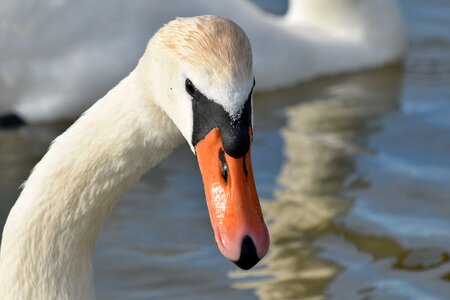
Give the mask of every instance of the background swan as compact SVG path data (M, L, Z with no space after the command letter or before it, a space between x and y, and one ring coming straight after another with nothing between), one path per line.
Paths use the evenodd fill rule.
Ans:
M43 3L36 1L29 1L25 4L12 0L5 0L0 3L1 20L0 26L0 85L2 92L0 114L15 112L31 123L76 117L131 70L147 40L162 24L175 17L203 14L215 14L231 18L241 25L248 34L254 48L254 71L258 82L257 89L273 89L323 75L369 67L394 61L403 54L404 36L401 18L395 0L290 0L288 14L283 17L274 16L264 12L251 2L240 0L223 1L219 0L204 1L198 0L180 1L134 1L130 3L119 1L47 1Z
M242 29L228 19L210 16L174 20L164 27L152 38L143 57L134 71L94 105L72 126L55 140L48 152L37 165L27 181L19 198L11 211L4 228L0 253L0 300L30 299L95 299L92 274L91 257L100 228L105 218L122 194L148 170L170 154L181 142L183 136L196 154L203 177L209 212L217 244L222 254L244 269L252 268L267 252L269 239L256 192L250 158L250 146L252 131L252 96L254 83L250 43Z

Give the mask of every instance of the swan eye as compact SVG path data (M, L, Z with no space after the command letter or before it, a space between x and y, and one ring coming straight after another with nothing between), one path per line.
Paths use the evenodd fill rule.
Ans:
M228 176L229 170L225 157L224 152L222 149L219 153L219 158L221 162L221 170L222 176L225 182L226 184L228 180Z
M191 96L195 96L194 95L196 91L196 89L192 82L191 83L190 79L186 79L185 84L185 88L188 94L190 94Z

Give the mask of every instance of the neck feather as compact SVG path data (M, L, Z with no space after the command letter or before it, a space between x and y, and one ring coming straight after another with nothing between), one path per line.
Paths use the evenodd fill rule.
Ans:
M139 71L135 70L125 79L92 107L71 127L55 140L48 152L37 165L27 181L19 198L11 211L4 229L0 257L0 299L90 299L95 297L92 278L91 257L100 228L106 216L122 194L148 170L169 154L181 141L181 136L172 122L154 103L151 95L140 80Z

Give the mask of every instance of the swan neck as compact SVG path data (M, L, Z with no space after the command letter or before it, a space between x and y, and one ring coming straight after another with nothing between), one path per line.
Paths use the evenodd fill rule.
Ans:
M150 92L142 87L142 79L138 71L134 71L125 79L92 107L64 133L55 140L48 152L37 165L27 181L19 198L11 211L4 229L0 257L0 299L95 299L92 275L91 257L102 223L121 195L148 170L169 154L181 141L181 136L172 122L154 103Z

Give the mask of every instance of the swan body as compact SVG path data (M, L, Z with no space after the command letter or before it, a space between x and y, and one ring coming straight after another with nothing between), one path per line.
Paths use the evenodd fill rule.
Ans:
M245 33L234 23L226 19L209 16L173 20L155 34L136 68L115 87L89 109L64 133L53 142L48 152L36 166L28 179L20 196L10 213L4 228L0 253L0 300L48 300L95 299L91 259L101 225L122 194L147 171L172 152L183 140L187 141L197 156L204 180L206 197L216 240L221 252L242 268L250 268L266 253L269 241L254 185L250 159L251 103L253 80L251 47ZM237 128L242 134L228 133Z
M253 46L254 56L254 72L258 82L257 88L261 90L275 89L319 76L355 70L387 63L397 60L402 56L405 42L402 20L395 0L290 0L286 16L276 16L266 13L247 0L209 0L135 1L131 3L101 0L94 3L89 0L81 0L76 2L50 1L43 3L28 2L28 9L33 9L33 14L27 14L28 10L13 0L5 0L0 3L0 9L3 13L0 34L0 54L0 86L3 98L0 108L0 114L15 113L29 122L45 122L76 117L106 90L126 74L137 59L146 41L162 24L178 16L209 14L221 15L239 23L247 33Z

